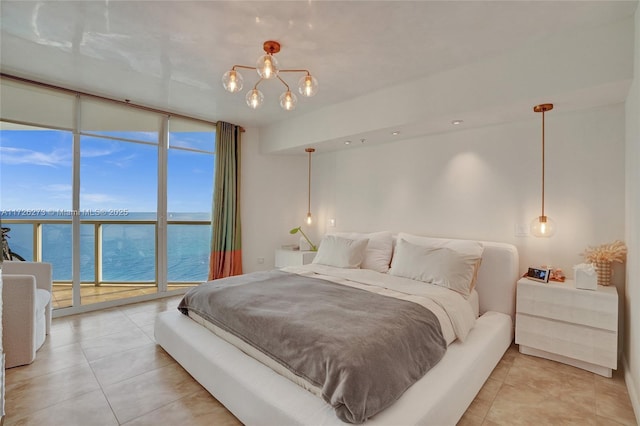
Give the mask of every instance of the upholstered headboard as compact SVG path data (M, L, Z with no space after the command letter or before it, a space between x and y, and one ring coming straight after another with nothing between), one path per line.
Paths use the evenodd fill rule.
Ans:
M490 242L480 241L484 246L482 261L478 274L476 289L479 294L480 314L489 311L496 311L505 313L513 317L515 316L516 284L519 278L519 259L516 247L510 244L494 242Z

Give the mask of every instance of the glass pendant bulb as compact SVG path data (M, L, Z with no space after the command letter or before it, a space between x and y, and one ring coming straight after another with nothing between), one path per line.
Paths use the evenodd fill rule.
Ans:
M276 77L278 70L278 63L276 59L273 55L267 54L259 58L256 64L256 69L259 76L264 79L270 79Z
M308 97L312 97L317 93L318 87L318 82L316 78L310 75L305 76L301 77L298 83L298 90L301 95Z
M228 71L223 75L222 80L224 88L229 92L234 93L239 92L243 87L243 78L241 74L234 69Z
M538 216L531 222L530 229L531 234L537 237L550 237L554 235L556 231L555 223L552 219L547 216Z
M312 216L310 212L307 215L306 219L306 223L307 225L311 225L312 223Z
M246 96L246 100L247 104L250 108L255 109L259 108L263 103L264 99L264 95L257 89L255 88L248 92Z
M292 92L288 90L281 95L279 99L280 99L280 106L284 109L288 111L294 110L297 102L297 97Z

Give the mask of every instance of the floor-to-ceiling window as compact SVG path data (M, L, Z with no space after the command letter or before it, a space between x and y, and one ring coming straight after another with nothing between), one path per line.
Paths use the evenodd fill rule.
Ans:
M215 128L212 124L183 117L176 117L98 98L40 87L3 78L0 117L0 206L3 225L10 227L10 247L27 259L52 263L54 279L54 305L65 313L72 313L82 306L104 307L126 300L149 298L204 281L207 276L212 202Z
M82 99L80 106L79 123L80 139L79 171L80 189L79 193L80 247L80 266L81 280L95 282L92 294L81 297L81 303L86 304L155 292L158 275L157 227L159 186L158 169L164 165L158 163L163 116L151 112L123 107L117 104L91 99ZM93 263L88 259L99 259Z
M168 275L167 280L170 286L179 286L192 281L201 281L206 279L208 272L211 230L212 197L206 198L199 196L205 187L210 195L213 190L215 134L211 129L196 122L170 117L169 128L167 170L167 253Z

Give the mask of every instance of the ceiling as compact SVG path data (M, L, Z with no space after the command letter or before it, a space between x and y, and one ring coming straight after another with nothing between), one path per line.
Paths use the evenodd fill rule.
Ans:
M42 1L4 1L0 2L1 26L0 63L2 72L174 112L214 121L223 120L249 127L258 127L314 111L380 89L438 73L508 51L560 31L579 30L620 20L633 14L638 1L282 1ZM284 87L276 81L264 81L260 87L266 97L264 107L254 111L245 106L244 93L258 80L253 71L244 70L245 88L241 94L230 94L222 88L221 77L233 64L254 65L266 40L277 40L283 48L276 56L282 68L307 68L319 80L319 93L313 98L299 99L296 111L284 112L277 103ZM286 74L282 77L293 87L297 84L298 75Z

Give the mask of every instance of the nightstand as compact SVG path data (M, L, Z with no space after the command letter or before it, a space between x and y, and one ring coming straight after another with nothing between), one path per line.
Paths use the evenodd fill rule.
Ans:
M282 249L277 249L275 253L275 267L280 268L290 266L299 266L311 263L315 257L317 252L313 251L288 250Z
M618 315L618 296L615 286L598 286L597 290L576 289L573 281L568 280L563 283L551 282L547 284L523 278L517 284L516 328L515 339L521 353L550 359L590 371L606 377L611 377L613 369L617 369Z

